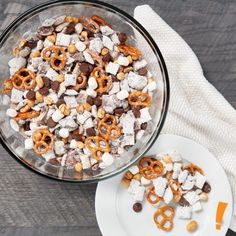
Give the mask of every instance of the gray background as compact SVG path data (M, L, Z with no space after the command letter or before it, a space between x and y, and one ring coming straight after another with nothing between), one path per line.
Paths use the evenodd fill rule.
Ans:
M94 207L94 200L96 184L85 186L79 186L75 184L65 183L54 181L35 174L27 170L10 157L4 149L0 146L0 235L15 236L32 236L53 235L57 236L68 235L68 236L79 235L84 236L101 235L96 222ZM165 21L171 25L187 42L196 53L202 65L206 77L225 97L236 108L236 81L235 77L236 69L236 0L145 0L138 1L132 0L109 0L108 2L122 9L131 14L136 5L146 3L151 5ZM0 32L19 14L32 6L44 1L41 0L0 0ZM231 236L236 235L235 233L229 232L226 236Z

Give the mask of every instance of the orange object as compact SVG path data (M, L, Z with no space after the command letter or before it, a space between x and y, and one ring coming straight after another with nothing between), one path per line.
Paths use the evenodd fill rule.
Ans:
M216 215L216 230L221 230L221 226L223 219L224 214L226 209L228 205L228 203L223 202L219 202L218 205Z

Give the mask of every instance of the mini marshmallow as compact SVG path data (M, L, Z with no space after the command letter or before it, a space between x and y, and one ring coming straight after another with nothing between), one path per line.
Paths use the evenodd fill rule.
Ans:
M102 47L103 49L103 44L101 39L99 38L95 38L91 40L89 45L89 49L90 49L98 53L101 53Z
M58 79L59 75L54 69L50 68L47 72L45 76L46 77L53 81L56 81Z
M132 88L138 90L142 90L147 84L147 78L144 76L138 75L138 74L131 71L130 71L128 75L127 74L128 85Z
M95 90L88 88L86 90L87 95L94 98L97 96L97 92Z
M193 179L192 182L189 178L189 175L185 182L181 185L181 188L184 190L189 190L193 189L195 182Z
M200 189L202 189L207 179L206 178L206 177L198 172L195 173L196 181L196 182L195 186L199 188Z
M116 64L112 62L109 62L108 65L107 64L105 71L106 69L106 72L111 74L116 75L119 69L119 64Z
M63 138L67 138L69 135L69 130L67 128L63 128L59 130L59 135Z
M129 65L129 61L127 57L121 56L119 56L118 59L118 64L122 66L128 66Z
M83 155L85 154L81 155L80 156L81 162L82 164L82 168L85 169L89 169L91 166L90 160L88 156L89 155Z
M24 67L25 67L26 63L26 59L22 57L14 57L16 58L12 58L8 63L9 67L14 68L18 70Z
M105 25L104 26L100 26L100 30L102 33L102 34L107 36L113 34L114 33L114 29L113 31L109 26Z
M92 114L89 112L85 110L83 113L84 114L77 114L77 120L80 124L84 124L85 121L90 117L91 117Z
M114 158L110 153L106 152L102 155L102 160L105 165L108 166L112 165L114 161Z
M142 185L146 186L151 184L151 180L149 180L142 176L141 179L141 185Z
M56 154L60 156L61 155L63 155L66 151L66 149L64 147L64 142L62 141L55 141L54 144L54 149Z
M133 175L135 175L139 173L139 167L136 165L134 165L130 167L129 170Z
M93 77L89 77L88 81L88 85L90 89L95 90L98 86L97 80Z
M145 192L145 187L143 186L139 186L139 187L135 189L133 196L132 196L134 201L142 202L144 198Z
M71 116L69 116L65 117L66 118L60 120L59 123L61 126L61 127L66 128L70 128L75 129L79 126L78 125Z
M165 166L166 171L172 171L173 169L173 163L167 163Z
M24 145L25 149L29 150L32 149L33 149L34 145L34 143L32 139L33 138L27 138L26 140L25 138Z
M70 142L70 148L73 149L77 148L77 141L74 139L73 138Z
M130 146L131 144L131 146L135 144L135 138L134 133L130 134L124 134L124 137L123 142L125 146Z
M168 204L172 201L173 197L173 193L170 187L169 186L166 190L163 199L164 197L164 201L167 205Z
M157 89L157 83L155 81L151 81L153 82L148 83L147 88L149 92L151 92Z
M200 198L198 194L197 195L195 191L189 191L191 192L187 192L184 196L184 198L188 201L190 205L194 205L196 202L200 200Z
M16 103L20 103L18 102L22 101L24 94L25 93L21 91L14 88L13 88L11 92L11 102Z
M92 57L87 51L83 51L83 55L86 61L91 64L94 64L94 61Z
M73 74L65 74L65 78L64 82L66 87L69 86L75 86L76 84L76 76Z
M5 105L9 105L11 101L11 99L8 95L4 94L2 97L2 104Z
M182 219L191 219L192 214L191 207L186 207L188 206L183 207L181 206L177 206L176 210L176 214L177 218Z
M127 98L129 95L129 93L125 90L121 90L121 91L116 94L116 95L119 100L123 100Z
M178 177L178 182L180 183L184 183L188 176L188 171L186 170L182 171L181 171Z
M52 117L53 121L57 122L63 118L64 116L64 115L58 108L52 115Z
M120 90L120 83L118 82L113 82L112 85L112 87L110 91L109 90L109 95L115 94L119 92Z
M85 129L87 129L95 126L94 125L92 118L91 117L89 118L84 122L83 127Z
M83 25L80 23L79 23L75 25L75 30L77 34L80 34L81 33L83 29Z
M141 59L143 60L135 61L133 65L135 71L136 71L147 66L147 61L145 59Z
M194 212L198 212L202 210L202 206L199 200L198 202L196 202L193 206L192 204L192 209Z
M13 119L10 119L10 125L13 130L17 132L19 132L19 126L17 122Z
M68 89L63 93L70 96L76 96L78 93L76 90L72 89Z
M152 120L152 119L151 115L150 117L149 108L148 107L140 109L140 116L139 121L140 123L144 123L149 121Z
M17 111L15 109L9 108L8 110L7 108L6 114L7 116L12 117L12 118L17 116Z
M65 46L65 47L69 46L69 45L71 41L71 36L67 34L59 33L57 35L56 42L55 44L59 46Z
M161 177L157 177L159 178L153 180L153 184L155 188L155 192L159 197L163 197L163 195L164 195L167 184L167 182L168 182L166 178Z
M78 41L75 45L76 49L80 52L83 52L86 48L86 47L85 43L84 43L80 41Z
M110 38L104 35L103 34L102 42L104 46L105 47L112 51L113 51L114 44Z
M56 157L54 151L53 150L49 150L49 151L41 155L47 162Z

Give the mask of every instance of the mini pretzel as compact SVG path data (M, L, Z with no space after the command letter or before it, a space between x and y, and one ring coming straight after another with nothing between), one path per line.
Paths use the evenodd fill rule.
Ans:
M33 133L32 137L34 144L34 149L35 153L39 154L40 155L45 153L49 150L52 149L53 141L53 135L46 129L42 128L37 130Z
M169 183L169 187L171 188L172 192L175 196L176 193L178 195L180 192L179 188L180 190L180 183L176 180L170 180Z
M175 212L174 213L174 208L170 206L166 205L157 209L153 217L154 221L158 228L167 232L171 231L173 228L173 220ZM168 211L171 214L167 214Z
M101 77L104 73L104 69L103 71L102 67L95 67L91 73L90 75L93 77L97 78Z
M94 33L98 33L100 29L99 24L90 18L83 16L79 18L79 21L83 24L84 28Z
M77 84L75 86L71 86L71 88L78 91L78 90L86 87L87 81L87 77L86 76L81 74L81 75L77 77Z
M55 46L51 46L43 50L42 55L43 59L47 61L50 61L50 64L52 68L58 71L63 69L65 67L66 63L66 53L64 48Z
M132 106L140 106L149 107L151 103L151 97L146 93L140 91L136 91L131 93L130 92L128 99L129 104Z
M128 56L129 55L133 57L138 59L139 58L141 57L141 52L136 48L129 45L121 45L119 46L118 47L119 51L123 53Z
M6 79L8 80L4 80L3 85L3 94L7 94L10 93L13 87L12 80L10 79Z
M143 157L139 162L139 168L140 172L145 178L150 180L151 179L157 178L159 176L163 173L164 167L162 163L158 160L154 160L148 157Z
M204 175L204 171L199 167L196 165L192 163L190 163L186 165L183 167L183 170L187 170L193 175L196 173L194 172L198 172L203 175Z
M32 119L39 116L41 114L39 113L41 112L37 111L31 110L33 111L23 112L19 112L16 117L12 118L17 121L22 120Z
M118 138L120 136L121 132L120 128L117 125L116 119L115 116L107 114L103 119L99 121L98 125L98 129L99 133L104 139L109 140L109 139L114 140Z
M13 76L12 79L12 83L13 87L19 90L24 89L25 89L29 90L34 88L36 84L35 77L35 73L26 68L22 68L16 72Z
M154 186L153 186L150 188L149 189L146 195L146 198L149 203L154 204L152 205L159 203L157 202L163 201L163 198L159 197L155 192L154 190Z
M92 153L94 158L99 161L100 159L101 161L101 155L106 152L110 152L110 147L108 143L104 138L97 136L90 136L92 137L87 137L85 141L85 145Z
M99 93L104 93L108 91L111 87L112 83L112 79L109 77L104 75L100 76L102 77L96 78L98 85L98 89L96 91Z
M106 25L110 27L111 28L112 28L110 24L103 18L97 15L94 15L90 18L98 24L98 25L105 26Z

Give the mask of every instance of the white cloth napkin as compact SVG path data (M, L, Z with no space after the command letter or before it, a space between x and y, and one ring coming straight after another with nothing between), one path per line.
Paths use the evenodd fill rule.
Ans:
M166 63L170 81L170 101L168 114L162 133L170 133L187 137L196 141L209 149L221 163L227 174L233 191L234 201L236 203L236 110L228 103L225 99L205 78L200 64L195 54L183 39L167 24L154 12L150 6L146 5L135 7L134 16L145 28L151 35L160 49ZM236 205L235 203L234 213L236 216Z

